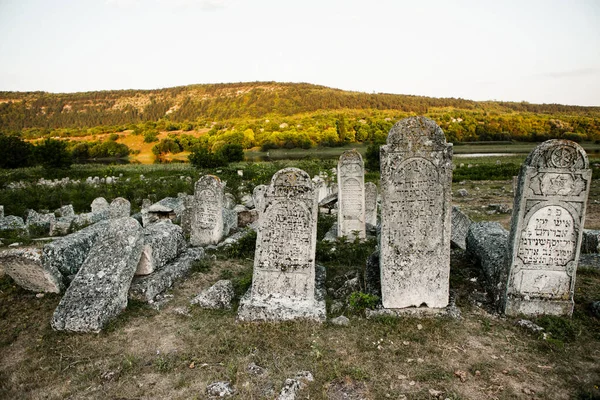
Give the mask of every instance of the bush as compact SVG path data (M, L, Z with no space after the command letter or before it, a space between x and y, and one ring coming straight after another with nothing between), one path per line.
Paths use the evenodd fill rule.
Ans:
M197 147L188 157L189 162L197 168L215 168L227 165L227 161L224 156L220 153L213 153L205 147Z
M222 147L219 151L228 162L238 162L243 161L244 157L243 147L238 144L227 144Z
M10 136L0 135L0 168L13 168L26 167L32 165L33 145L15 136Z
M183 150L181 147L175 140L168 138L162 140L152 148L153 154L157 155L169 153L173 153L174 154L179 153Z
M364 313L365 309L374 309L377 305L379 301L379 297L377 296L361 292L353 292L349 297L348 301L351 309L358 313Z
M381 145L377 143L373 143L368 146L366 151L365 158L365 166L367 170L374 171L380 171L380 147Z
M125 157L130 154L130 150L128 146L124 144L111 141L105 141L107 142L98 143L94 144L89 150L89 158L118 158Z
M68 142L51 139L45 139L41 144L35 146L34 153L37 161L46 169L53 169L51 168L63 169L70 168L72 161L71 153L67 150Z
M152 131L148 131L145 133L144 134L144 142L146 143L150 143L158 141L158 132L153 130Z

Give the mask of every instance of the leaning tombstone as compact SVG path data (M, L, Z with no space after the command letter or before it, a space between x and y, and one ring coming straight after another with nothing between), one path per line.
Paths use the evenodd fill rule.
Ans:
M553 139L540 144L530 153L520 171L514 203L509 242L509 252L510 264L505 311L509 315L523 314L528 315L550 314L555 315L571 315L573 310L573 300L576 270L579 258L585 216L586 204L590 186L591 176L587 155L581 146L571 141Z
M83 332L99 332L107 322L118 315L126 308L129 288L142 252L143 244L143 235L141 226L134 218L119 218L110 220L109 224L95 244L54 312L51 323L53 329Z
M121 197L117 197L110 203L109 210L109 214L111 219L129 217L131 213L131 206L130 202L126 199Z
M312 182L308 173L296 168L288 168L278 171L272 178L271 183L261 201L256 203L260 206L252 286L241 300L237 318L242 321L263 320L288 320L300 318L322 321L325 319L325 306L324 295L320 284L323 280L324 270L315 267L316 230L318 207Z
M34 210L30 209L27 213L25 221L27 228L32 235L36 236L40 236L49 234L52 227L56 220L55 214L51 213L39 213Z
M451 246L464 250L466 249L466 239L469 228L473 221L466 215L462 212L458 206L452 206L451 227Z
M202 246L216 244L221 240L224 234L223 207L224 185L218 177L213 175L204 175L195 183L195 188L190 240L191 246Z
M424 117L411 117L400 121L391 128L385 145L381 147L381 192L382 200L381 223L381 249L380 256L382 303L384 308L391 309L426 306L432 308L447 307L449 300L452 157L452 144L447 144L442 129L433 121Z
M354 238L357 237L363 240L366 236L365 221L365 196L364 173L364 164L361 156L359 152L354 149L346 151L340 156L337 167L338 187L338 237Z
M17 284L25 289L36 292L46 292L59 293L64 287L63 278L58 269L51 265L44 265L42 262L42 249L35 247L25 247L10 249L0 251L0 264L4 268L4 272L10 276Z
M366 182L365 185L365 221L366 229L374 229L377 225L377 197L378 193L376 184L372 182Z

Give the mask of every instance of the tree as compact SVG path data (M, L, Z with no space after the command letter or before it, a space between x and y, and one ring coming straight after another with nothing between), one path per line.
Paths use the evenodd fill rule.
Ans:
M16 136L10 136L0 135L0 168L17 168L30 166L32 163L32 156L33 146L29 143Z
M205 147L199 146L194 149L194 150L188 157L188 159L192 165L193 165L197 168L214 168L223 166L227 165L227 161L225 157L220 153L213 153Z
M57 168L65 169L70 168L72 161L71 153L67 149L68 145L67 142L53 139L45 139L40 145L35 146L34 153L37 161L46 169Z
M244 154L242 145L236 144L226 144L220 148L219 153L229 162L236 162L243 161L244 158Z

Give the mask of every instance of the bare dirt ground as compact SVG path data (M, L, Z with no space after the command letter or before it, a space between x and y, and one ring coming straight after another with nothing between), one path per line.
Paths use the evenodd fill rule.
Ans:
M575 296L576 308L573 318L541 318L532 320L546 328L547 337L514 325L517 319L499 316L490 312L481 293L479 270L459 251L453 251L450 287L457 292L457 304L462 312L462 319L436 318L381 318L367 320L358 313L345 312L351 321L349 327L304 322L253 324L235 322L235 311L207 311L188 304L194 296L220 279L227 278L239 283L248 278L252 265L252 260L214 260L169 291L166 303L158 311L143 303L130 303L126 311L100 334L78 334L54 332L48 323L61 296L53 295L37 296L18 287L8 276L0 277L0 399L206 399L206 385L216 381L230 381L239 399L276 399L287 377L292 378L300 371L310 371L315 379L297 393L301 399L600 399L600 320L592 316L589 307L591 301L600 300L600 272L592 269L578 270ZM454 194L460 188L468 189L468 197L454 196L454 203L476 220L497 220L507 228L510 214L487 214L489 204L505 204L512 208L512 182L469 182L454 186ZM600 184L594 181L585 227L600 229ZM263 374L247 369L252 362L265 369Z

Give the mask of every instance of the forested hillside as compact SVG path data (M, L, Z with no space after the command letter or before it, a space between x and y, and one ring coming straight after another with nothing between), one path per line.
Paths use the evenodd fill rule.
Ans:
M238 142L245 147L309 147L315 145L335 145L350 142L381 141L394 121L410 115L424 115L433 119L444 129L449 141L455 142L503 140L538 141L550 138L566 138L578 141L600 141L600 107L584 107L553 104L538 104L503 102L479 102L461 99L388 94L371 94L338 90L316 85L266 82L183 86L154 90L129 90L58 94L39 92L0 92L0 134L16 134L27 139L52 136L69 137L128 131L151 136L160 131L209 131L205 142Z

